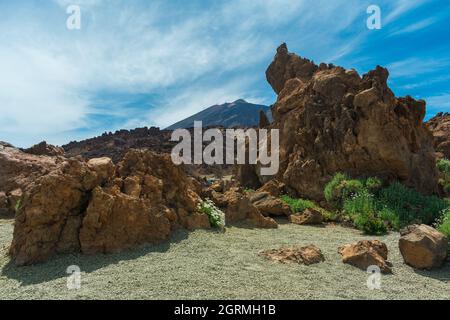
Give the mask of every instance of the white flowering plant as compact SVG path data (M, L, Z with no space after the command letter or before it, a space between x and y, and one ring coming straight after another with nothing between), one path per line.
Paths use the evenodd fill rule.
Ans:
M224 212L217 208L213 202L209 199L204 200L206 201L200 201L198 205L198 210L202 213L208 215L211 226L215 228L224 229L225 227L225 216Z

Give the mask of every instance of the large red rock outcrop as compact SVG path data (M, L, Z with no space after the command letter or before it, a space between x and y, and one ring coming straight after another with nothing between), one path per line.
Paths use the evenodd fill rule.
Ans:
M450 114L441 112L434 117L429 120L426 124L428 128L432 133L434 138L434 146L440 158L445 158L450 159Z
M277 178L286 184L286 187L305 197L322 200L324 186L336 172L344 172L352 176L369 175L387 179L395 179L424 193L431 193L437 191L437 175L432 135L423 123L425 112L425 103L422 99L417 101L409 97L397 99L387 85L388 71L380 66L361 77L356 71L324 64L316 65L312 62L289 52L284 43L278 49L274 60L266 72L267 79L279 97L272 109L274 121L270 128L280 129L280 168ZM248 171L255 170L255 166L247 166L239 170L243 186L248 181L254 182L255 174Z
M74 159L66 160L48 174L38 178L26 187L20 209L16 216L13 241L10 248L10 254L17 265L30 264L43 261L55 253L80 252L88 254L113 252L143 244L156 242L167 239L174 228L184 227L190 229L210 227L208 217L197 212L196 207L199 197L193 190L194 186L183 170L172 163L169 155L160 155L147 151L131 150L116 167L109 158L95 159L85 162Z

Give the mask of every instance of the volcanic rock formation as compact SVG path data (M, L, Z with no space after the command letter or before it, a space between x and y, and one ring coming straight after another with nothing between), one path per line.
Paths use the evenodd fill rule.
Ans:
M324 64L316 65L312 62L289 52L284 43L278 49L274 60L266 72L267 80L278 95L278 99L272 109L274 122L269 128L280 129L280 168L277 178L287 185L285 186L299 195L322 201L324 185L338 172L344 172L352 176L377 176L384 179L397 179L406 185L428 194L437 191L437 176L432 136L423 123L425 112L425 103L422 99L417 101L410 97L396 98L387 85L388 71L379 66L361 77L356 71ZM240 180L243 184L250 183L254 184L257 177L262 185L265 181L258 177L254 166L245 166L239 169Z
M173 165L169 156L160 155L147 151L131 150L116 167L109 158L95 159L86 163L75 159L67 159L48 174L36 179L26 187L21 206L16 215L14 236L10 252L17 265L29 264L43 261L55 253L80 252L88 254L112 252L136 246L143 243L160 241L168 238L172 229L179 226L188 228L209 227L208 217L196 212L196 205L199 197L193 190L192 184L181 168Z

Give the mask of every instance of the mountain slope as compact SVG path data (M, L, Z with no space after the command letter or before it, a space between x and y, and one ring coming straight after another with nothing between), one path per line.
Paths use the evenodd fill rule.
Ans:
M192 128L194 125L194 121L202 121L203 127L212 126L221 126L225 128L240 127L249 127L257 125L259 121L259 111L262 110L268 115L269 119L271 119L270 107L264 105L260 105L249 103L242 99L220 105L214 105L190 117L176 123L167 128L169 130L173 130L181 128Z

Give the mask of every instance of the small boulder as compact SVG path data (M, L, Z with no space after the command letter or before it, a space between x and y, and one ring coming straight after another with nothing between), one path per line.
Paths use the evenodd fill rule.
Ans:
M353 244L349 244L341 247L337 250L342 256L343 263L346 263L354 266L366 271L368 267L374 265L379 267L382 273L392 273L391 264L387 262L388 252L387 245L377 240L363 240Z
M290 207L284 202L280 199L270 195L268 192L257 192L251 195L250 199L253 205L257 207L258 209L263 215L268 216L272 215L275 216L288 216L292 214Z
M429 269L441 267L447 257L448 240L445 235L430 226L421 224L423 225L411 225L401 231L401 237L399 241L399 247L405 263L415 268L422 269Z
M313 245L302 247L290 247L277 249L273 249L261 252L259 255L264 256L271 260L283 263L296 263L300 264L309 265L319 263L325 261L325 259L320 249Z
M290 222L295 224L302 225L315 225L322 224L324 219L322 213L316 210L312 209L305 209L302 213L298 214L291 215L289 218Z
M271 196L278 197L282 195L285 191L285 184L275 179L272 179L256 191L261 192L268 192Z
M240 221L244 221L248 222L252 224L256 227L263 228L277 228L278 224L272 218L263 216L257 207L252 203L250 198L245 194L241 193L239 188L230 188L223 196L220 201L227 205L223 206L226 217L226 221L231 223Z

